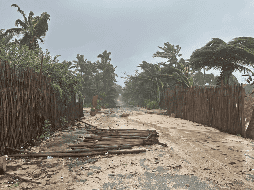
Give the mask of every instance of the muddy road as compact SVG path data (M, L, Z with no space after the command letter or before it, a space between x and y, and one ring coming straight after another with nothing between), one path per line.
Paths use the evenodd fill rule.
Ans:
M0 187L5 188L11 186L15 189L23 189L27 188L36 189L188 189L192 190L197 189L254 189L254 175L253 148L254 144L252 140L224 133L209 127L188 121L164 115L157 115L162 110L147 110L139 108L129 108L125 107L111 110L107 109L93 117L87 112L90 108L84 109L84 121L100 128L124 129L155 130L159 133L159 141L168 145L167 147L156 144L157 145L136 146L132 149L146 149L146 153L133 154L111 155L95 156L84 158L53 158L7 159L7 171L5 175L0 176ZM84 124L77 122L75 126L72 126L65 130L57 133L36 147L31 148L34 152L68 150L68 144L72 144L81 141L86 132ZM130 114L128 117L119 117L124 113Z

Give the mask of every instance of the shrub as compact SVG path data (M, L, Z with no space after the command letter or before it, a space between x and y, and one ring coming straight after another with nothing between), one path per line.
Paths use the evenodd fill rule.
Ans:
M90 107L92 107L92 104L90 103L86 104L85 103L83 107L85 108Z
M159 109L159 105L157 101L155 101L145 100L145 104L147 108L152 109Z

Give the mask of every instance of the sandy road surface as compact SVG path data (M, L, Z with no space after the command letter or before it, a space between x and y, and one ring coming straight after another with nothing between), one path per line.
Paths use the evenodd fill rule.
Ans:
M246 189L244 188L254 189L253 150L253 140L246 139L221 132L210 127L206 127L195 123L177 118L173 118L168 116L152 114L146 114L142 111L120 111L130 113L129 118L108 117L95 117L90 120L91 124L98 125L108 123L110 128L136 128L141 130L146 129L154 129L159 132L160 137L158 141L168 144L168 147L163 147L159 145L155 145L149 147L150 151L135 156L137 165L141 160L145 160L145 164L149 167L145 169L141 166L139 176L143 176L139 184L152 184L152 179L150 180L144 175L148 175L149 171L157 176L160 176L151 188L162 187L158 189L164 189L172 187L176 188L180 187L184 189L202 189L209 188L203 182L211 181L212 187L231 189ZM149 189L148 186L139 186L139 188ZM176 178L171 176L172 174L179 177ZM170 179L173 179L170 187ZM178 169L177 173L174 169ZM178 183L176 179L179 179Z
M254 142L250 140L220 132L212 128L204 126L188 121L163 115L151 114L145 113L145 110L135 108L131 109L124 109L112 109L116 113L106 114L100 113L93 117L86 113L84 121L100 128L133 128L141 130L154 129L159 133L159 141L168 145L168 147L164 147L160 145L133 147L133 149L147 149L146 153L116 155L94 156L90 158L53 158L49 159L35 158L29 160L21 159L7 161L7 173L10 175L0 176L0 187L8 187L1 183L10 180L10 176L21 176L25 179L30 179L34 182L21 182L18 187L11 189L21 189L27 187L34 189L254 189L253 150ZM49 151L63 149L67 149L69 143L77 141L75 134L80 129L71 127L71 129L59 133L44 142L38 147L32 147L36 151ZM123 113L129 113L129 117L118 117Z

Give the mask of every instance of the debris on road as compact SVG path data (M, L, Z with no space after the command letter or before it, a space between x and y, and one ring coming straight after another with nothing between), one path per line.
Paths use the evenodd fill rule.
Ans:
M91 125L82 121L80 121L86 124L87 128L86 129L88 134L85 134L83 141L78 144L67 145L73 150L58 152L46 152L34 153L26 151L18 151L14 154L8 155L8 157L45 157L49 156L54 157L81 157L97 155L114 154L128 154L146 152L146 149L134 150L122 150L125 149L132 149L133 146L143 146L148 145L159 144L163 146L167 146L167 145L159 142L158 139L159 136L157 130L148 130L126 129L101 129Z

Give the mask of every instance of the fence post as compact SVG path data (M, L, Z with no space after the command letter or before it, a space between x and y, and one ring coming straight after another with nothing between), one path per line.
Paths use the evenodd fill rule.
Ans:
M242 134L242 135L245 139L246 137L245 123L244 110L244 106L245 102L244 104L245 98L245 89L244 89L242 84L241 83L241 87L238 87L242 90L240 91L241 93L241 98L239 102L242 101L242 103L241 107L238 108L242 110L241 114L240 118L241 117Z
M98 95L94 96L93 95L92 106L95 107L97 106L97 103Z
M6 171L6 157L5 156L1 156L0 159L0 174L4 174Z

